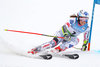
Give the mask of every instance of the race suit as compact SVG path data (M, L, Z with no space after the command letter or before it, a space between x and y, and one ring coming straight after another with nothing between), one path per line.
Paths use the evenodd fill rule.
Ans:
M64 51L67 49L72 47L78 44L79 43L79 39L80 38L76 37L82 33L84 33L84 38L83 42L84 44L88 42L89 36L89 27L87 22L86 24L82 26L78 23L77 18L73 18L68 21L70 22L65 23L60 30L55 33L55 36L64 37L66 38L64 39L54 37L51 41L45 43L37 47L32 49L31 53L34 54L38 53L39 52L43 51L50 48L53 48L59 52ZM60 45L58 46L57 45L60 43ZM57 47L55 47L56 45Z

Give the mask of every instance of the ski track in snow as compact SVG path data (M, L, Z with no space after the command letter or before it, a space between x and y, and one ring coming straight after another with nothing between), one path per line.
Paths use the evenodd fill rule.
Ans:
M8 43L1 38L0 39L0 67L32 67L36 66L37 67L42 67L40 66L45 67L100 67L100 62L99 64L100 57L100 53L91 51L92 52L84 52L77 50L67 50L67 52L63 52L68 54L70 53L74 54L75 53L79 54L80 57L78 57L80 58L75 60L67 58L59 56L55 56L50 60L45 60L39 57L31 55L26 54L22 53L25 51L21 52L14 51L19 49L11 49L11 44L9 49L9 43ZM8 49L7 47L8 45Z
M4 29L7 28L12 29L38 32L49 34L53 34L51 33L56 31L62 24L66 22L68 17L75 12L76 12L82 9L89 11L91 18L92 10L92 0L28 0L1 0L0 3L0 23L0 35L1 36L3 36L3 38L7 40L7 42L4 41L0 38L0 67L100 67L100 53L94 52L93 51L89 52L71 51L73 53L78 53L80 57L79 58L79 59L74 60L57 56L55 56L50 60L45 60L37 57L33 57L33 55L27 55L23 53L25 52L21 52L20 48L24 49L26 47L22 47L28 44L34 44L32 47L36 45L35 41L36 42L38 43L43 42L37 39L40 39L36 36L32 35L29 36L25 34L9 33L4 32ZM99 28L98 28L100 24L98 21L100 21L99 16L100 18L100 5L96 5L94 20L93 29L91 44L91 47L96 49L98 48L99 50L99 40L100 40L99 36L100 36ZM44 41L48 40L43 37L40 38ZM15 45L10 45L6 42L13 43ZM69 53L71 52L66 52ZM31 57L26 57L29 56ZM14 48L15 47L17 48Z
M92 52L93 51L89 52L85 52L77 51L66 52L69 53L78 53L80 57L78 57L80 58L75 60L71 59L57 56L55 56L50 60L45 60L41 58L37 57L32 57L32 54L31 57L28 57L24 55L18 54L17 55L15 51L15 53L13 52L8 51L10 52L6 51L8 50L4 51L3 50L1 51L0 52L0 67L32 67L36 66L37 67L42 67L40 66L45 67L100 67L100 62L99 64L100 57L100 53ZM0 47L0 48L4 49L2 48L6 49L4 47ZM4 45L6 44L1 44Z

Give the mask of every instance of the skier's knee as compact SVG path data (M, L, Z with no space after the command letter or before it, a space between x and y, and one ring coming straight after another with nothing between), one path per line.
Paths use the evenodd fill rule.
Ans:
M50 42L52 45L52 47L55 47L57 45L58 41L58 39L54 37L52 41Z
M58 42L58 40L55 36L53 39L53 42L56 44L53 46L56 46Z
M52 39L57 42L56 43L58 42L58 39L55 37Z

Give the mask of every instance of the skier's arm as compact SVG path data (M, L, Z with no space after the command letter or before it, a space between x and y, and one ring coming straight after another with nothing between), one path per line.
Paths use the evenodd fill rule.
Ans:
M88 27L84 34L84 38L82 47L82 51L85 51L86 50L89 38L89 29L90 31L89 27Z
M68 27L69 29L70 25L75 23L75 19L77 18L70 18L69 22L68 22L62 26L62 30L64 37L65 40L69 41L71 38L71 36L74 36L69 32Z

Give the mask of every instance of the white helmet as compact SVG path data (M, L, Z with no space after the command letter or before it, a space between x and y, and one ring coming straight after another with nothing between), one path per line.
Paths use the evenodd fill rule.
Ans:
M79 20L88 22L89 16L88 12L84 11L85 10L80 10L77 14L78 21Z
M85 10L80 10L77 14L78 17L84 17L89 18L89 16L88 12L84 11Z

